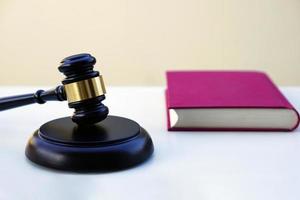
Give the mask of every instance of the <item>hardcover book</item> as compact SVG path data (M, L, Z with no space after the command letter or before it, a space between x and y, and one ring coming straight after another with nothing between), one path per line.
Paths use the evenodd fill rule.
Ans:
M217 130L224 131L242 131L246 130L251 131L290 131L295 129L299 123L299 115L295 109L266 74L262 72L250 71L169 71L167 74L167 83L166 96L168 127L169 131Z

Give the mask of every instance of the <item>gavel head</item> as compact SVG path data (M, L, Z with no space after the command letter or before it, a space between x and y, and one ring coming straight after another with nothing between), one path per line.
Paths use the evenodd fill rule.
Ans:
M93 70L96 59L89 54L78 54L66 58L61 61L61 65L58 67L59 71L63 73L66 77L62 82L68 102L69 107L75 109L72 119L74 122L80 125L90 125L99 122L103 120L107 117L108 113L108 108L101 103L105 98L105 86L102 77L99 72Z

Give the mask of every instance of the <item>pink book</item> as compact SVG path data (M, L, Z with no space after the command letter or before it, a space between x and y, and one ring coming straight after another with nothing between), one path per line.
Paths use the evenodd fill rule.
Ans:
M229 131L290 131L295 129L299 123L299 115L295 109L288 101L265 73L253 71L169 71L167 74L167 85L166 96L168 127L168 131L198 131L202 130Z

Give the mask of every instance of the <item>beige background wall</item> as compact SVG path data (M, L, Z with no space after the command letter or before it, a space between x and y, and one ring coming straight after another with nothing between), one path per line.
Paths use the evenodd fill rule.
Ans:
M257 69L267 71L279 85L300 85L300 0L104 0L67 1L35 0L0 0L0 85L56 85L62 77L57 70L58 63L63 58L71 54L89 52L98 58L98 67L104 75L107 85L164 85L164 72L168 69Z

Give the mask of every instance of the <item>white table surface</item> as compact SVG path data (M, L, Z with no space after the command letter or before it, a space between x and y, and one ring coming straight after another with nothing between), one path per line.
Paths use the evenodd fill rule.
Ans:
M62 199L83 200L93 200L120 199L125 200L140 199L157 200L161 199L234 200L284 200L300 200L300 128L291 133L281 132L167 132L164 96L164 87L113 87L108 89L107 98L104 103L109 106L111 114L127 117L137 121L151 134L155 147L155 153L149 161L139 166L125 171L101 174L87 174L65 173L38 167L27 160L24 154L25 146L29 137L41 124L53 119L71 114L72 110L68 108L66 102L52 102L41 105L33 105L1 112L0 121L0 200L45 200L58 200ZM291 102L300 110L300 87L290 87L281 89ZM30 87L0 87L0 96L32 92L38 88Z

